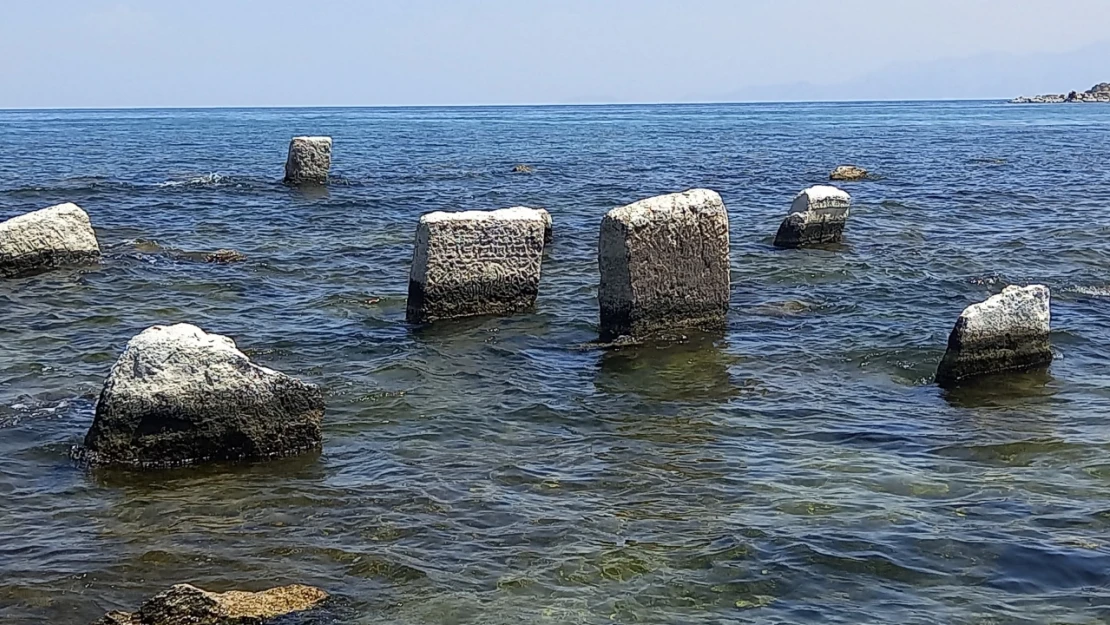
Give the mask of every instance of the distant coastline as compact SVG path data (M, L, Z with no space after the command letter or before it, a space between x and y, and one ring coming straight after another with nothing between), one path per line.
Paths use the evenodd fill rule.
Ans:
M1012 100L1011 103L1018 104L1042 104L1065 103L1110 103L1110 83L1101 83L1084 92L1073 91L1067 94L1054 94L1034 96L1021 96Z

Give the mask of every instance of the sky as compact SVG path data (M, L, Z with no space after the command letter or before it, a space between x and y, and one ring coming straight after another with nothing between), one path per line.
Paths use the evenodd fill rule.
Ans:
M786 100L997 98L1086 88L1110 78L1110 0L412 0L5 0L0 16L0 108L439 105Z

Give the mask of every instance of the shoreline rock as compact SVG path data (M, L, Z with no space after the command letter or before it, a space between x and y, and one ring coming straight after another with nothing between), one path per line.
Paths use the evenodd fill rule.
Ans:
M312 184L324 184L328 182L331 160L333 142L331 137L313 137L304 136L293 138L290 143L285 168L284 182L291 185Z
M252 363L228 337L206 333L195 325L153 326L130 340L106 380L96 407L94 420L84 440L86 460L95 465L159 468L215 461L234 461L273 458L321 448L321 422L325 407L320 388Z
M1049 336L1051 316L1049 288L1041 285L1033 285L1025 287L1010 286L983 302L967 307L959 317L949 337L947 350L937 370L936 381L941 387L950 387L966 380L991 374L1027 370L1049 365L1053 358Z
M803 190L794 200L789 214L781 224L776 234L773 245L782 248L796 248L811 245L838 243L842 240L843 231L850 213L851 198L848 193L835 187L820 185Z
M416 324L445 319L483 315L511 314L532 308L537 298L546 234L551 217L541 209L516 207L491 211L435 212L421 216L417 229L410 275L406 316L407 322Z
M98 263L101 255L99 245L88 214L75 204L65 203L15 217L0 223L0 278L13 278L63 267Z
M708 189L693 189L684 192L653 197L611 210L603 218L600 229L598 259L600 274L598 297L600 313L600 343L614 343L624 335L636 339L660 336L667 331L688 328L724 327L728 313L730 296L729 227L727 210L719 194Z
M1019 96L1009 102L1013 104L1048 104L1071 103L1110 103L1110 83L1100 83L1083 92L1073 91L1067 94L1052 94L1032 96Z
M306 611L317 607L329 598L328 593L317 588L301 585L291 585L258 592L231 591L223 593L209 592L188 584L178 584L144 602L136 612L132 613L114 611L109 613L92 625L260 625L293 613Z

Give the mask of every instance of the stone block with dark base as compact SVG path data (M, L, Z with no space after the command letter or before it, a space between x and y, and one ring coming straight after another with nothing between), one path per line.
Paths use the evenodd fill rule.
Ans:
M328 137L294 137L290 143L285 170L284 182L291 185L310 184L325 184L328 180L331 162L332 148L332 139Z
M850 212L851 197L848 193L831 186L815 186L803 191L794 199L789 216L781 223L773 243L776 247L793 248L815 245L837 243L841 241L844 228Z
M491 211L439 212L423 215L418 225L410 277L406 318L411 323L424 323L436 320L481 315L501 315L522 311L534 306L538 293L547 221L539 210L518 207Z
M100 260L100 251L96 236L87 213L76 205L67 203L22 215L0 223L0 278L12 278L72 265L94 264Z
M601 342L611 342L622 336L645 338L661 336L672 330L724 327L729 305L730 287L729 236L728 216L722 199L715 191L695 189L686 192L654 197L611 210L602 220L599 242L599 267L601 276L599 295Z
M962 313L950 335L947 350L936 374L936 382L943 387L950 387L964 381L991 374L1032 370L1050 365L1053 357L1050 339L1050 293L1048 288L1040 285L1024 287L1011 286L984 302L970 306Z
M151 327L132 339L112 369L103 387L82 455L93 464L153 468L210 462L268 459L321 448L321 422L325 407L320 388L252 363L229 338L207 333L192 325L180 325Z

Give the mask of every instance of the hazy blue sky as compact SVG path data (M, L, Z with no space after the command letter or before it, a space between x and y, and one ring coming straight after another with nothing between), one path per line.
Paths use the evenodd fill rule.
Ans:
M1026 92L1083 88L1110 78L1110 0L399 0L8 0L0 14L0 107L473 104L492 103L644 102L737 99L815 99L927 97L1004 97Z

